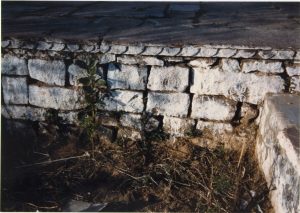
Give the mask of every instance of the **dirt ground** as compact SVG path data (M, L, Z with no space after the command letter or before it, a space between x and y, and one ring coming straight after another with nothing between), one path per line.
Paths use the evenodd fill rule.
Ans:
M249 141L244 155L240 158L240 152L226 150L222 144L215 149L209 149L194 145L187 139L180 139L174 144L167 140L163 134L151 135L145 142L139 141L118 140L113 143L103 141L96 143L93 151L90 144L78 144L81 138L74 133L77 140L66 140L52 146L53 152L45 153L44 159L40 158L43 154L39 153L40 159L34 161L45 162L37 165L31 165L26 162L16 162L16 158L28 159L36 148L27 141L25 136L19 135L18 139L23 140L22 144L18 141L20 150L16 151L16 142L6 137L2 145L2 175L2 198L1 211L62 211L67 202L71 199L97 203L108 203L102 211L110 211L199 212L272 212L268 196L269 190L253 158L254 141Z

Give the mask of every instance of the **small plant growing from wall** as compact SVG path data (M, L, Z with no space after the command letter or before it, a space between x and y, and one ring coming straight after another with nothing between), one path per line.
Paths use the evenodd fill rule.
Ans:
M97 134L96 134L98 126L97 121L97 105L103 105L103 103L100 99L101 93L106 91L106 84L105 80L100 77L97 73L97 61L93 59L88 61L87 72L87 76L83 78L79 79L79 81L83 86L83 90L85 95L85 99L87 106L84 111L80 115L79 119L80 121L80 125L85 131L87 135L88 142L92 145L92 156L94 159L95 142L97 139Z

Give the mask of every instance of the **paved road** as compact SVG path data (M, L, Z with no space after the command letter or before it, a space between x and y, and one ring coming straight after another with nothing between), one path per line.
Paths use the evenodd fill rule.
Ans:
M105 40L120 43L146 43L176 45L192 44L201 45L205 44L220 45L226 45L265 46L276 48L300 48L300 3L271 3L267 2L255 3L177 3L164 2L160 3L140 2L2 2L2 26L3 36L35 38L45 36L68 40Z

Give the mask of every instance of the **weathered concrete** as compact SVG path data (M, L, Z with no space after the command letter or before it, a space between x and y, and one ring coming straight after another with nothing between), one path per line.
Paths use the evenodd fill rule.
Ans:
M300 128L300 95L293 95L285 94L283 95L271 95L266 97L262 113L259 129L259 133L257 138L256 151L259 163L269 185L276 188L270 192L272 203L276 212L300 212L300 140L299 136Z

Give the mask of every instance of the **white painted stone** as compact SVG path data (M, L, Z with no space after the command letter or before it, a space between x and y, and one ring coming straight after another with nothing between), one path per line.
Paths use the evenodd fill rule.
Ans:
M69 77L69 81L70 85L79 86L83 86L81 85L83 84L79 83L79 79L83 78L88 76L88 73L86 69L82 68L77 65L73 64L72 64L68 67Z
M196 55L198 57L211 57L216 55L218 51L219 50L215 48L211 48L201 47L200 50Z
M136 114L126 113L127 114L122 114L120 118L120 122L122 126L127 127L133 128L139 130L143 129L142 128L141 116L140 114Z
M104 64L108 63L113 62L116 60L116 56L114 54L110 54L108 53L106 54L102 54L99 58L99 62L100 64Z
M41 87L34 85L29 85L29 103L33 105L45 108L49 108L65 110L71 110L83 108L85 105L85 98L81 91L64 88L52 87Z
M56 60L52 61L48 61L39 59L30 59L28 62L28 66L30 77L51 85L55 85L64 86L65 84L65 77L66 67L63 61Z
M7 104L27 104L28 102L28 90L27 81L26 77L17 77L19 78L8 77L2 76L2 86L4 103Z
M237 53L233 56L231 57L236 58L249 58L253 57L256 53L256 51L254 50L237 50Z
M187 133L191 132L195 124L195 121L191 119L178 118L172 117L164 116L163 121L163 128L165 132L169 133L171 137L182 137L186 135Z
M153 67L151 68L147 86L147 88L153 91L176 91L181 92L185 91L188 86L189 82L189 69L184 67L174 66L170 66L172 67Z
M51 46L51 50L56 51L61 51L65 48L65 44L61 43L53 43L52 48Z
M136 56L122 55L117 58L117 62L125 64L133 65L137 64L138 65L146 65L159 66L163 66L164 64L165 63L161 60L156 58L157 57L145 56Z
M244 60L242 63L242 72L247 73L257 71L267 73L280 73L284 72L284 69L282 67L282 62L277 62L261 60Z
M140 67L133 65L128 65L120 64L118 68L115 64L109 64L107 75L107 80L108 84L111 89L123 89L140 90L144 90L146 86L147 74L147 67Z
M296 92L300 92L300 76L293 76L291 79L290 88L290 92L292 93Z
M284 89L284 80L277 76L259 76L255 74L235 73L231 73L229 74L218 69L219 68L210 69L194 68L194 85L191 86L191 93L210 95L223 95L228 98L233 100L255 104L258 104L262 102L266 93L281 93Z
M231 57L237 53L237 50L235 49L219 49L218 53L217 53L216 57L228 58Z
M227 133L229 133L233 132L233 128L231 124L229 123L221 123L205 121L198 120L197 122L196 129L201 131L205 131L206 129L210 131L214 134L219 135Z
M300 75L300 63L295 63L292 65L288 65L286 66L286 70L289 76Z
M28 70L27 65L25 59L20 58L6 54L2 59L1 64L1 72L2 74L13 75L28 75Z
M5 105L7 106L2 106L2 113L3 116L9 119L18 119L36 121L45 121L46 109L27 106ZM3 113L5 110L6 112L7 113Z
M196 59L189 62L188 64L193 67L204 68L204 69L208 68L215 63L217 59L215 58L199 58L201 59Z
M229 121L234 117L236 110L235 102L227 100L222 99L224 98L216 97L204 96L198 95L194 95L192 103L192 109L191 116L192 118L213 120L222 121Z
M228 72L240 72L241 70L240 66L238 61L234 59L222 59L222 70Z
M58 113L58 117L60 118L63 123L70 124L79 124L78 113L79 112L75 112L71 111L69 112L60 112Z
M38 41L38 43L36 49L41 50L47 50L51 49L52 45L52 43L43 41Z
M190 103L190 99L188 94L182 93L169 93L171 94L153 92L149 92L148 95L147 108L146 110L151 113L156 114L171 116L182 117L186 117L188 112L188 108Z
M99 105L99 109L104 108L105 110L112 111L123 111L127 112L140 113L142 112L144 107L143 100L143 93L141 92L130 91L120 90L115 90L113 91L112 91L110 96L103 99L104 105L102 106Z

